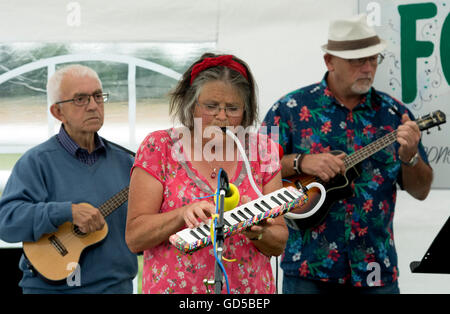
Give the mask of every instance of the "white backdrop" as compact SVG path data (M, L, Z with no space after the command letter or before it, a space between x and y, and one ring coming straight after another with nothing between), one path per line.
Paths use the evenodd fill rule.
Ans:
M328 21L334 18L351 16L357 12L357 0L323 0L319 1L309 0L248 0L244 1L236 0L153 0L149 1L129 0L99 0L95 1L83 0L74 1L50 0L35 1L21 0L12 1L0 0L0 42L67 42L143 42L156 41L183 42L216 41L218 51L233 53L245 60L251 67L259 87L260 94L261 118L272 104L284 94L299 87L321 79L325 71L320 46L327 41ZM77 8L80 13L79 19L74 18Z
M0 0L0 42L57 42L61 41L78 42L145 42L154 41L185 42L216 41L218 51L233 53L247 61L255 76L259 87L260 117L264 116L269 107L281 96L295 89L321 80L325 70L320 46L326 42L329 20L341 17L348 17L358 12L358 0L245 0L154 0L150 1L132 0L80 0L76 1L50 0L31 1L23 0ZM450 275L411 275L408 265L411 260L420 260L450 213L450 192L446 190L433 191L425 202L416 201L404 192L399 193L397 212L394 222L400 263L400 285L403 292L412 293L450 293Z

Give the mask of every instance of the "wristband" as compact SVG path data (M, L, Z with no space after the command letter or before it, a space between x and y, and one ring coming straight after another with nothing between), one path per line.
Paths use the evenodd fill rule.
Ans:
M304 156L304 154L299 153L294 160L293 164L293 168L294 170L297 174L301 174L301 162Z
M407 162L402 161L400 158L399 158L402 164L407 165L405 166L413 167L417 164L419 160L419 156L418 152Z

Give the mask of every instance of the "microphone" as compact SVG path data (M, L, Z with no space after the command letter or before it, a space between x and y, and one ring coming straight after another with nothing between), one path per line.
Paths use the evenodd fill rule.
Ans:
M233 209L237 207L239 203L240 199L240 195L238 190L236 186L234 184L230 183L229 185L229 189L225 196L224 205L224 210L225 212Z
M224 190L227 195L229 192L229 182L227 174L224 170L225 169L221 169L220 173L219 182L219 190Z
M225 212L233 209L237 207L239 203L240 199L240 196L238 188L233 184L229 182L228 177L225 171L222 168L221 174L219 180L219 191L222 190L225 192L224 205L224 210ZM214 197L214 202L217 203L216 197L216 193Z

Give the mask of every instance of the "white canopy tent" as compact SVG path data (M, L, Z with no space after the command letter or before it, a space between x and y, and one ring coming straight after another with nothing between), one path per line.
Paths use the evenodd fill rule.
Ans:
M46 0L37 1L19 0L14 1L0 0L0 43L19 42L215 42L217 51L235 54L246 61L251 67L259 87L260 118L262 119L271 105L285 93L320 80L325 72L320 46L327 41L328 20L355 15L359 11L358 0L276 0L190 0L154 0L150 1L132 0L80 0L76 1ZM446 190L433 190L426 201L421 202L414 200L404 192L399 193L394 229L400 264L400 286L402 293L450 293L450 275L410 274L409 261L420 260L450 213L450 192Z
M261 114L265 114L271 104L285 93L304 85L321 79L325 70L321 57L320 45L326 41L329 19L348 16L357 13L357 1L353 0L334 1L292 0L271 1L251 0L246 1L230 0L195 0L191 1L177 0L166 1L162 0L143 1L133 0L91 1L87 0L71 1L50 0L38 1L16 0L18 1L0 1L0 41L5 42L149 42L155 41L174 42L216 42L217 51L233 53L248 62L257 80L260 96ZM79 20L74 17L79 11Z

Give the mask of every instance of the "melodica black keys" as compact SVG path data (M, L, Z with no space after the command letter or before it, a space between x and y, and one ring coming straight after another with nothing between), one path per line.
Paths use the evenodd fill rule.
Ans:
M224 213L224 232L225 238L233 235L263 220L285 214L295 207L302 206L308 199L307 195L292 187L285 187L280 189L252 201L244 204ZM187 253L191 253L210 244L211 244L211 236L210 232L211 228L211 219L208 224L202 223L197 227L191 229L189 228L184 229L170 236L169 242L183 252Z

